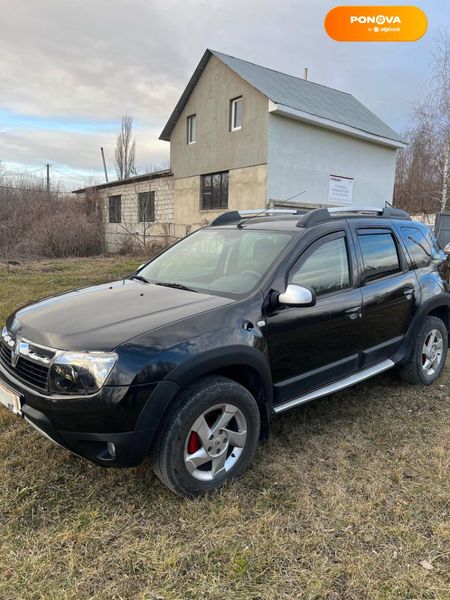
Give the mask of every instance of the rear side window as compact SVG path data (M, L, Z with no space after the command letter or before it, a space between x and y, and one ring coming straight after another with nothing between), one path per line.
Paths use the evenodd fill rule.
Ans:
M364 272L366 281L370 281L393 274L400 271L400 264L396 244L391 233L388 232L384 233L370 233L358 234L364 265Z
M349 264L345 239L342 237L326 242L317 247L298 267L294 267L291 278L291 283L309 288L314 290L317 296L342 290L350 286Z
M432 257L435 258L443 258L442 254L442 250L438 241L435 235L431 230L426 232L426 238L428 241L431 247L432 251Z
M406 244L407 248L415 267L420 268L428 265L432 256L432 248L429 242L420 230L414 227L402 227L401 230L402 236Z

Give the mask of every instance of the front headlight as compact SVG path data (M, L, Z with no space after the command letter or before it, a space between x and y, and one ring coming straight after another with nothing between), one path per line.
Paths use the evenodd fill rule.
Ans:
M115 364L118 356L114 353L96 352L63 352L57 356L52 365L50 375L50 391L55 393L66 394L91 394L96 392L102 387Z

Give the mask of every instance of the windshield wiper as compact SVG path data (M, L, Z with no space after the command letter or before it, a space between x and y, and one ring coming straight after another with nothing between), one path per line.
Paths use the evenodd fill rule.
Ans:
M173 288L187 291L196 292L198 291L184 285L180 283L172 282L151 282L155 285L156 285Z
M130 277L130 279L135 279L141 281L145 283L150 283L146 278L140 275L135 274Z

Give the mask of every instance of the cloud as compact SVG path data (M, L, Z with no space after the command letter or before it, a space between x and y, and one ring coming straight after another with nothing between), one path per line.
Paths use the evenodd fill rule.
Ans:
M51 171L57 181L62 180L67 189L86 186L92 177L103 178L103 168L101 158L100 147L104 147L109 174L111 179L115 179L114 156L115 132L71 132L42 129L37 132L22 129L10 130L0 131L0 148L8 148L9 155L15 156L13 160L5 161L7 165L12 162L15 170L22 170L18 166L23 165L30 169L44 166L47 162L51 164ZM145 172L168 166L165 154L167 144L157 139L157 131L141 127L136 134L136 144L145 160L138 161L139 172ZM64 177L65 173L72 175L78 180L79 184L71 177ZM56 155L58 160L53 160Z
M99 147L103 144L112 164L115 135L122 113L134 115L138 162L143 166L168 160L169 145L156 140L206 46L270 67L301 76L304 66L309 66L311 80L350 92L395 128L401 129L407 124L411 103L420 95L428 74L428 64L434 30L446 19L446 3L430 0L421 4L429 17L430 31L423 40L410 44L340 44L328 39L323 28L323 18L336 1L285 0L281 3L270 0L168 0L129 0L122 2L106 0L41 0L37 3L23 0L0 0L2 31L0 42L0 160L29 165L47 161L68 170L90 173L99 169Z

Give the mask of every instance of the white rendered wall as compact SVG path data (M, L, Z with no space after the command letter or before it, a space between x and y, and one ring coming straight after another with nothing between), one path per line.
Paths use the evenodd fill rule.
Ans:
M352 204L381 207L387 202L392 202L395 170L396 149L346 135L300 121L274 114L269 114L267 184L267 201L283 201L306 189L305 193L295 198L293 202L308 204L328 204L330 175L354 178Z

